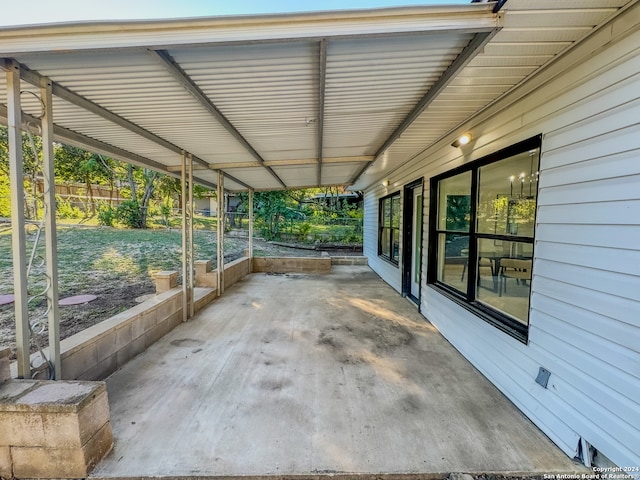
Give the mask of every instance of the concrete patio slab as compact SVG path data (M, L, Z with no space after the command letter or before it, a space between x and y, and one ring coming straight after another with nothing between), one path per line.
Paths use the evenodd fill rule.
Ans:
M450 472L535 474L581 472L582 468L559 450L428 323L411 304L383 282L366 266L335 266L330 274L254 274L246 277L188 323L182 324L107 380L115 449L92 473L95 478L218 476L312 475L323 474L414 474L445 475Z

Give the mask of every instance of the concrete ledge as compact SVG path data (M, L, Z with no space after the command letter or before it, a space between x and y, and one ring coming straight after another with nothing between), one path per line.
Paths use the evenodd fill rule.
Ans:
M332 265L368 265L368 258L365 256L332 256L331 261Z
M111 450L113 443L106 388L104 382L80 382L19 380L5 382L0 388L0 476L8 478L84 478L99 461Z
M329 273L331 269L331 257L325 257L253 257L253 267L252 271L255 273Z

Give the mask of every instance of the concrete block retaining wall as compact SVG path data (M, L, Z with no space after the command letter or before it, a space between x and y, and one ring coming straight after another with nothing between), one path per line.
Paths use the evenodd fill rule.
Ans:
M256 273L260 272L265 273L329 273L331 269L331 257L253 257L253 266L252 271Z
M105 378L182 322L182 290L176 288L160 294L136 306L61 341L62 375L64 379L97 380Z
M243 257L224 265L224 283L225 289L236 283L250 273L251 273L252 259L247 257Z
M368 265L368 258L365 256L331 256L331 265Z
M182 289L178 287L158 294L154 297L132 308L61 341L62 377L67 380L102 380L142 352L182 322ZM231 286L249 273L250 258L242 258L225 265L225 285ZM208 288L196 288L194 292L194 308L196 313L216 298L216 290ZM173 272L162 272L162 281L168 286L176 284L171 279L178 276ZM0 368L3 359L0 355Z

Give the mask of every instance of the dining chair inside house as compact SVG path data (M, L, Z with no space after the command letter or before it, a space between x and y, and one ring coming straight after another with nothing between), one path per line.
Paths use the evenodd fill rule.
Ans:
M468 247L461 250L461 256L466 258L463 265L463 268L460 281L463 281L467 270L468 265L469 251ZM486 268L493 269L493 266L491 260L480 257L478 265L478 272L482 268ZM481 277L478 273L478 285L480 285Z
M532 259L523 259L503 258L500 263L499 284L499 296L501 296L507 292L507 283L508 279L515 279L517 285L522 283L525 284L528 280L530 283L532 276Z

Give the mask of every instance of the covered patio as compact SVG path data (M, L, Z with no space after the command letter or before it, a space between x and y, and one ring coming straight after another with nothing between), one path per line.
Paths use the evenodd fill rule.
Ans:
M441 336L411 305L366 266L334 266L329 274L251 274L229 289L220 299L177 328L107 380L115 444L113 452L92 472L94 478L346 474L384 474L415 473L445 476L450 472L530 474L581 472L581 467L570 460Z
M0 121L8 125L18 379L33 375L29 354L30 323L23 207L23 131L43 136L42 171L46 183L44 199L49 347L48 369L52 379L78 380L62 367L59 336L53 142L65 142L182 179L182 289L162 297L173 309L152 343L140 340L146 350L108 379L109 411L115 439L114 449L93 473L94 478L351 474L412 474L444 476L451 472L522 474L568 473L580 469L442 337L415 307L399 295L401 274L416 283L418 305L424 306L426 235L416 236L415 259L399 254L404 240L400 225L400 172L423 190L425 178L412 162L428 152L441 152L473 122L484 143L469 135L467 150L428 157L435 174L465 163L474 148L487 154L493 151L496 132L479 129L501 99L526 100L532 78L541 85L556 78L555 62L600 26L638 2L606 0L596 2L503 0L445 7L434 6L310 14L0 28ZM293 188L339 186L385 193L369 197L365 235L379 272L389 269L393 289L365 266L335 266L330 274L249 275L225 292L223 242L219 240L215 283L219 300L196 315L194 302L193 185L215 188L222 218L224 192L246 192L252 205L254 192ZM380 198L397 193L397 209L390 208L391 262L379 258ZM422 224L430 199L419 196L416 231L427 234ZM526 126L526 111L504 122ZM574 431L561 424L572 445L582 440ZM218 240L224 237L223 222L218 222ZM245 263L254 261L250 245Z

